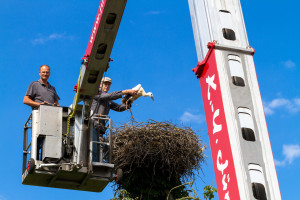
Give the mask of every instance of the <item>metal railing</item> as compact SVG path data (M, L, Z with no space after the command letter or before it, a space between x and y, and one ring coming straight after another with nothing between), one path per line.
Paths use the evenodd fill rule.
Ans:
M32 129L32 114L30 114L30 115L26 122L24 126L23 145L23 159L22 174L24 173L27 167L27 155L31 153L29 150L29 149L31 146L31 141L28 145L28 130L31 129Z
M93 134L95 130L91 130L90 132L91 134L90 139L91 137L90 146L89 156L90 160L90 166L92 167L93 164L101 164L105 165L106 164L110 165L112 162L112 121L109 116L103 115L94 115L92 118L92 120L97 121L102 121L100 120L108 121L108 126L106 126L104 127L106 131L102 138L98 138L100 139L97 141L93 140ZM99 145L99 156L97 160L99 159L99 162L94 162L93 159L93 150L94 145L92 144L96 144ZM91 125L91 129L94 129L93 125L92 127ZM108 134L107 132L108 129Z

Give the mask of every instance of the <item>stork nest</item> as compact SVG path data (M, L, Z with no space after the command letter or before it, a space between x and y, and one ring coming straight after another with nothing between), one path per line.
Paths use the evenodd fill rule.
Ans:
M113 162L118 170L118 168L123 169L124 176L134 173L136 169L141 169L146 173L157 174L165 176L170 180L174 174L179 178L194 178L196 171L202 170L201 165L205 160L204 151L206 147L200 138L191 128L178 125L171 122L158 122L151 120L147 122L138 122L126 123L122 124L113 131Z

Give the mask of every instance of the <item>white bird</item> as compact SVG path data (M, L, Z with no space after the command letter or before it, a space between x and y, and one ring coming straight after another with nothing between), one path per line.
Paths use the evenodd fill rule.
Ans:
M136 90L137 90L137 94L133 96L128 94L123 97L121 101L122 103L127 105L127 106L132 104L135 100L142 96L145 97L149 97L154 101L153 95L152 92L148 92L146 93L142 87L141 84L138 84L138 85L131 89Z

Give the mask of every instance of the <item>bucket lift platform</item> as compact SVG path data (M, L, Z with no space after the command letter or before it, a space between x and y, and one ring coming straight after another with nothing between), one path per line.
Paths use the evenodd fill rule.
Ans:
M90 122L82 118L81 114L84 109L84 106L79 107L74 120L70 125L72 131L66 136L68 123L68 108L64 107L58 107L42 105L38 110L34 110L25 124L24 129L23 158L23 167L22 184L29 185L88 191L95 192L101 192L114 178L114 167L111 156L111 137L112 121L109 117L105 116L100 117L96 116L89 120L104 120L108 122L108 132L102 142L92 140L93 126L88 127ZM100 151L97 161L93 161L93 150L98 144ZM29 136L31 132L31 139ZM28 160L28 153L30 156Z
M109 176L103 177L96 177L91 173L89 173L87 169L83 168L79 170L75 169L71 170L72 171L62 169L59 167L56 172L52 172L47 170L43 171L35 170L33 173L29 174L27 169L23 175L23 184L28 185L40 186L57 188L77 190L95 192L101 192L107 185L111 180L111 175L110 177L111 171L105 167L104 169Z
M33 110L24 127L23 158L22 183L28 185L70 189L97 192L101 192L114 177L114 167L111 156L111 132L112 120L107 116L90 116L91 107L94 96L97 95L100 83L104 73L108 68L108 64L110 60L110 56L113 46L121 21L127 1L128 0L101 0L85 54L81 66L79 78L75 89L76 93L73 103L70 107L60 107L41 105L38 110ZM108 132L106 137L103 141L99 141L92 137L94 129L92 125L93 120L105 120L108 124ZM118 176L117 181L121 179L122 175L122 170L118 169ZM99 155L92 155L93 149L99 149ZM70 126L70 135L68 132L68 126ZM80 101L84 104L79 105ZM31 138L28 136L31 132Z

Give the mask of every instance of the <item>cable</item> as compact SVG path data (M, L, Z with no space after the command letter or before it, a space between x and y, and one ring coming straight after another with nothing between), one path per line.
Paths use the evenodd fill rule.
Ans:
M77 108L79 96L80 88L81 75L81 71L80 69L80 73L77 84L78 85L76 94L75 103L73 110L73 112L69 115L68 119L68 123L67 132L65 135L66 136L68 136L70 132L70 124L71 118L73 118Z
M98 100L96 105L91 116L88 118L92 118L97 110L99 109L100 103L100 97L99 100ZM105 71L102 77L102 78L105 77L106 77L106 71ZM102 88L103 84L103 83L101 80L100 88ZM102 90L100 90L99 96L101 97Z
M68 120L67 133L63 136L68 136L70 132L70 128L71 118L73 118L77 109L78 102L79 98L80 87L81 75L81 71L80 69L80 73L77 84L78 85L76 94L75 103L73 110L73 112L69 115ZM98 109L99 109L100 103L100 98L98 102L97 100L97 104L94 110L92 115L88 118L94 117L93 116ZM100 90L100 94L98 95L101 95L102 90ZM106 71L103 76L105 77L106 73ZM103 84L102 81L101 84Z

